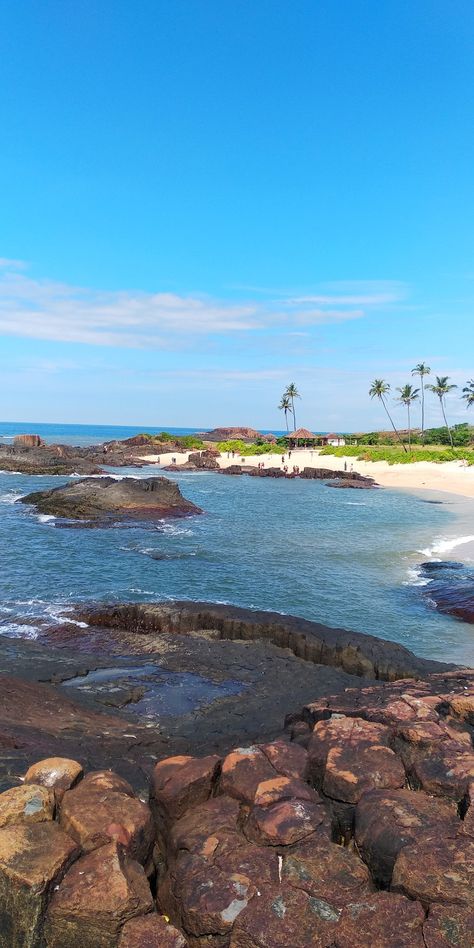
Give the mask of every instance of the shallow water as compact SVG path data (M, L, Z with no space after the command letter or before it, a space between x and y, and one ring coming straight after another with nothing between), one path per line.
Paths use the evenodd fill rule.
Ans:
M371 491L330 490L319 482L217 476L211 473L173 475L185 495L205 510L202 516L146 526L122 526L112 529L57 529L54 519L39 517L32 509L13 502L22 494L66 482L67 478L0 474L0 518L2 561L0 575L0 632L34 636L34 625L25 624L25 617L70 618L66 610L78 601L149 601L174 598L215 601L279 611L396 640L422 656L474 664L474 627L439 613L424 592L418 566L430 555L440 557L439 544L474 536L474 505L458 506L456 500L445 494L441 504L426 503L427 496L389 490ZM150 468L132 471L137 476L149 476L160 471Z

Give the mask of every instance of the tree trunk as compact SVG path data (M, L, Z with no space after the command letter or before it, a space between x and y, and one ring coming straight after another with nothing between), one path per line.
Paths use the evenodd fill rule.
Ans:
M390 414L384 398L380 396L381 400L386 412L392 427L395 433L405 452L407 451L406 446L401 438L399 433L394 423Z
M421 375L421 429L422 441L424 444L424 382L423 375Z
M293 422L294 426L293 430L296 431L296 420L294 406L294 400L293 395L291 398L292 404Z
M407 406L408 418L408 445L410 451L411 449L411 432L410 411L410 406L408 402Z
M451 448L453 448L453 443L451 431L447 421L444 404L443 398L441 396L440 399L442 410L444 420L446 428L447 428Z
M286 408L284 409L285 415L285 419L287 431L287 433L289 433L288 418L287 419L288 409Z

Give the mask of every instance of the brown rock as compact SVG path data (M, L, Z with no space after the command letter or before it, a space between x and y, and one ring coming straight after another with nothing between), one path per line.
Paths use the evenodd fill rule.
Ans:
M87 773L83 780L83 785L89 787L93 787L98 790L111 790L116 791L131 797L135 796L133 789L129 783L122 777L110 770L94 771Z
M249 804L253 803L258 785L263 781L273 779L276 775L275 770L268 758L258 746L254 745L244 748L239 748L227 755L223 762L220 783L220 792L228 795Z
M200 868L196 871L191 863L191 870L183 874L179 881L179 895L182 921L185 931L196 937L204 936L210 933L217 935L224 935L230 932L236 919L256 893L256 888L247 875L240 872L229 872L219 866L206 864L199 860Z
M39 447L45 444L42 438L37 434L21 434L15 436L13 440L14 447L32 448Z
M133 918L125 924L120 935L118 943L119 948L185 948L186 942L182 934L162 917L156 914L149 915Z
M414 764L413 770L423 789L437 796L444 796L459 802L466 795L470 781L474 779L474 755L472 751L459 750L456 746L452 747L448 744L443 744L437 752L430 756L423 757Z
M349 803L357 803L366 791L381 788L399 788L405 784L405 770L400 760L394 752L385 746L379 745L366 746L350 743L339 747L333 747L328 754L323 782L323 791L327 796Z
M309 769L312 780L317 785L322 785L324 778L329 752L333 749L339 750L343 747L353 751L356 757L363 749L383 746L388 747L391 732L387 726L380 724L366 721L361 718L341 716L339 715L320 721L315 725L308 749L309 757Z
M36 948L41 942L42 920L50 890L61 878L79 852L77 844L53 822L44 822L31 825L15 825L0 830L0 948Z
M211 930L223 937L231 928L235 910L242 907L237 897L239 890L244 900L264 885L278 882L278 856L273 850L252 845L238 833L222 831L210 837L200 849L199 856L181 850L171 864L167 877L161 880L158 893L159 906L174 919L181 919L186 930L197 937L205 936L209 930L205 927L210 924L217 926Z
M474 727L474 690L471 689L470 693L450 697L449 701L452 714Z
M308 763L308 754L306 750L297 744L288 742L283 740L275 740L273 742L259 746L276 771L283 776L299 778L305 780L307 775Z
M153 822L150 809L146 804L135 798L115 790L101 789L96 783L85 780L74 789L66 792L60 807L60 824L66 832L80 843L85 852L95 849L113 838L122 843L131 857L144 864L150 855L153 844Z
M423 926L424 939L426 948L472 948L474 928L474 910L465 906L451 905L438 905L432 904L429 910L428 917Z
M346 848L316 836L304 841L296 846L290 854L283 856L282 879L295 888L302 889L314 898L326 901L333 909L342 909L349 902L359 902L374 890L367 867L357 856Z
M355 837L360 854L369 867L375 880L386 888L390 883L395 860L403 847L416 842L421 832L428 830L438 831L441 836L456 833L461 824L453 805L430 796L422 791L415 792L403 789L389 791L385 790L375 790L365 794L357 805L355 819Z
M259 895L254 897L249 904L239 915L235 922L230 941L230 948L291 948L328 948L333 945L336 926L340 913L322 900L314 899L301 890L294 889L290 886L275 885L262 888Z
M329 841L331 834L329 817L326 809L323 805L302 800L288 800L264 807L254 807L251 813L245 830L249 838L263 845L278 846L288 846L304 839L317 831Z
M237 800L222 796L213 798L188 811L182 818L175 823L172 829L170 839L172 851L185 850L199 854L208 839L216 840L224 831L236 834L240 808Z
M78 859L53 894L45 919L45 943L48 948L73 948L76 944L82 948L109 948L117 944L121 928L129 919L153 911L153 901L143 867L128 857L121 847L113 842Z
M298 799L320 803L321 799L315 790L310 787L304 782L296 778L292 778L278 775L259 784L255 792L254 801L256 806L266 806L284 800Z
M160 822L162 817L169 821L178 820L186 811L190 807L205 801L210 797L218 771L220 760L217 756L213 755L202 758L194 758L187 756L172 757L160 762L154 768L151 780L150 801L156 819Z
M70 789L76 785L83 775L83 768L78 762L67 758L55 757L42 760L30 767L26 773L24 782L42 785L54 791L58 803L66 791Z
M402 849L395 863L392 881L392 888L428 905L432 902L442 902L474 906L474 840L462 835L450 839L437 833L427 835L417 842Z
M18 823L37 823L52 820L54 813L54 794L45 787L37 785L26 785L12 788L0 794L0 827Z
M370 946L377 948L425 948L423 934L424 910L418 902L413 902L401 896L385 892L378 892L357 902L348 904L342 913L335 935L334 942L335 948L366 948Z

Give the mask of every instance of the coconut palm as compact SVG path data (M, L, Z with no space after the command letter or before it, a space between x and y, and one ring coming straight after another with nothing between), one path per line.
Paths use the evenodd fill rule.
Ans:
M402 445L404 450L407 450L394 423L387 406L386 397L390 391L390 384L382 379L375 379L372 384L369 390L369 394L371 398L377 397L382 404L388 417L392 427L398 439Z
M466 402L466 408L471 407L474 403L474 379L470 379L467 383L462 390L462 397Z
M290 383L287 387L283 397L288 397L291 403L291 409L293 416L293 430L296 431L296 421L294 403L294 398L302 398L296 387L295 383Z
M289 396L286 393L282 395L281 400L279 406L278 405L279 410L283 410L285 414L285 418L287 433L289 433L288 418L288 412L292 412L290 400Z
M424 429L425 417L424 412L425 402L424 395L425 387L423 378L431 373L430 367L422 362L416 365L412 370L412 375L417 375L420 377L421 387L421 436L424 441Z
M453 443L451 431L447 421L445 407L445 398L447 394L457 388L457 385L449 383L449 377L440 377L436 376L436 384L427 386L440 400L444 421L448 432L451 448L453 447Z
M411 449L411 427L410 410L411 404L419 398L420 389L416 388L409 384L406 384L402 387L397 387L397 390L400 394L397 400L398 402L403 404L407 407L408 421L408 445L410 451Z

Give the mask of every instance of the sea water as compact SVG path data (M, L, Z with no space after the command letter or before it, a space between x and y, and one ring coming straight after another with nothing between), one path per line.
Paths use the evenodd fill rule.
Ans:
M153 524L99 529L60 529L54 518L39 515L31 508L14 501L31 491L66 484L67 478L0 473L0 633L32 637L36 634L35 620L75 621L71 613L75 603L170 600L174 598L211 601L282 612L395 640L422 656L468 664L474 664L474 627L437 612L426 593L418 565L428 558L441 556L440 545L459 556L464 538L474 537L474 506L465 500L461 519L457 498L441 494L442 503L427 503L432 495L389 490L336 490L316 481L237 477L202 472L168 475L177 481L184 495L203 509L203 515ZM142 477L160 473L157 467L116 472Z

